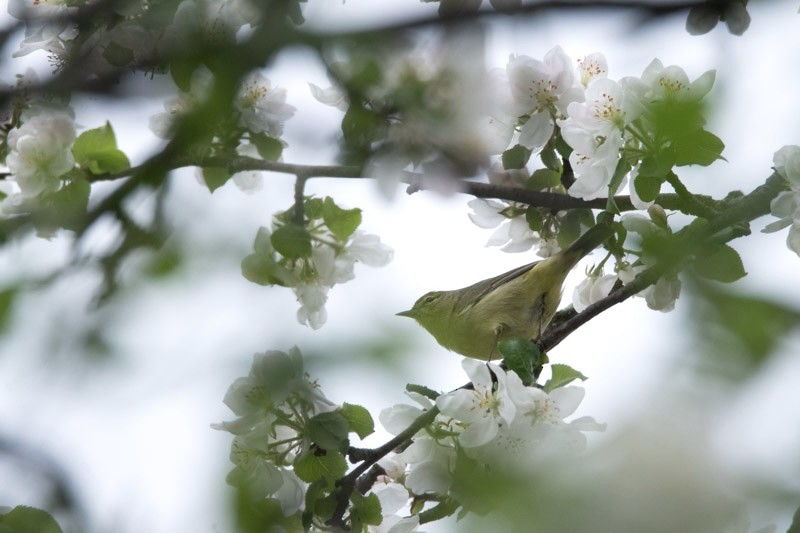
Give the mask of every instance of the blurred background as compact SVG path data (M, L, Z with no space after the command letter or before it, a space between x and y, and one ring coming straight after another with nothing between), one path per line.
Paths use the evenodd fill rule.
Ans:
M92 530L121 532L232 531L229 489L225 484L231 435L209 429L211 423L234 418L221 401L230 382L247 373L254 353L298 346L307 358L307 368L331 400L366 405L376 419L381 409L406 401L404 384L418 383L444 392L467 382L458 356L444 350L412 321L394 316L429 290L458 288L535 259L533 253L509 254L484 246L490 234L468 221L468 196L420 192L408 196L400 184L389 198L370 180L312 179L305 192L333 196L341 206L363 208L363 227L395 249L394 262L382 269L356 266L356 279L329 292L327 324L316 332L296 323L296 301L290 290L253 285L240 275L240 260L251 251L257 227L270 225L272 213L292 205L293 177L267 173L263 190L247 195L230 182L212 194L197 181L193 168L174 172L165 211L174 230L168 242L181 259L165 276L145 275L151 260L146 255L130 257L121 268L124 289L101 307L93 305L101 275L93 269L74 269L50 283L34 284L10 308L0 340L0 441L48 458L72 488ZM550 354L551 361L568 363L587 375L586 396L576 416L588 415L608 424L606 433L592 436L590 448L626 450L641 460L621 482L636 488L638 477L660 479L675 475L677 487L715 482L737 493L750 532L771 523L786 531L800 494L800 340L795 333L784 339L775 355L743 376L729 377L702 353L703 320L687 291L671 313L654 312L638 297L609 310L577 331ZM724 160L706 168L687 168L680 174L691 190L720 198L735 188L748 193L771 174L772 154L784 144L800 144L800 22L795 1L751 1L752 25L742 38L730 35L723 26L696 38L685 32L685 14L645 23L623 11L554 11L528 18L495 17L486 26L486 67L504 69L510 53L540 58L557 43L573 58L600 51L607 57L611 78L640 74L654 57L684 68L692 80L711 68L717 71L709 129L725 141ZM305 49L289 49L266 72L274 84L288 89L288 102L299 110L286 124L284 161L309 164L333 162L342 112L314 101L306 82L329 86L323 66ZM89 96L73 101L79 126L91 129L111 120L120 146L136 165L162 143L147 129L146 118L162 111L173 85L167 78L135 76L126 102ZM742 255L748 274L735 288L790 304L800 301L800 259L785 246L785 233L760 234L767 218L755 222L752 235L731 243ZM344 3L311 1L304 7L308 25L326 29L364 27L434 13L437 6L407 0L381 3L359 0ZM29 237L8 242L0 251L0 287L47 277L70 259L70 238L61 234L49 240ZM34 472L42 457L27 462L0 458L0 505L40 504L44 480ZM4 63L0 78L7 83L27 68L50 73L46 55L40 52ZM96 230L87 245L101 247L114 240L118 230L111 222ZM565 285L564 305L584 273L579 266ZM647 458L649 451L676 458L671 468ZM20 41L11 38L1 52L9 57ZM424 530L457 531L453 522ZM380 433L365 443L376 445L387 437ZM137 198L145 210L153 198Z

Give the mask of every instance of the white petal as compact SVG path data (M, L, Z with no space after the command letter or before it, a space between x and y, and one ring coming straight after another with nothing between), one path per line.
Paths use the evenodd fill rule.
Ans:
M540 148L546 144L552 136L554 129L554 125L549 113L545 112L533 113L530 118L522 127L520 131L519 144L533 150Z

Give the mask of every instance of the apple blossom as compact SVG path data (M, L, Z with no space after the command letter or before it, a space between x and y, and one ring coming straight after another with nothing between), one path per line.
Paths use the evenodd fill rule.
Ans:
M235 102L235 106L240 113L240 125L253 132L264 133L276 138L282 134L285 121L294 115L296 108L286 103L286 90L279 87L272 87L270 80L259 73L255 72L245 79L240 89L239 94Z
M582 88L577 82L573 63L560 46L556 46L547 53L542 62L527 56L511 56L506 69L517 116L526 118L521 126L519 144L535 150L545 145L552 135L555 127L554 119L565 117L569 103L583 99Z
M23 123L9 132L7 139L9 150L6 163L24 198L32 198L44 193L57 190L60 184L59 177L73 168L76 163L70 150L76 135L75 125L72 117L63 112L42 109L38 113L23 118Z

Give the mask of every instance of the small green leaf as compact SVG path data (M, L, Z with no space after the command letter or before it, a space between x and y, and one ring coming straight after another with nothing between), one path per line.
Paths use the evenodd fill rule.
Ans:
M86 213L91 187L88 181L82 177L76 177L57 191L44 197L41 203L41 209L35 213L37 227L44 226L54 226L77 231L82 228Z
M133 51L130 48L122 46L111 40L104 48L102 55L110 65L117 67L123 67L133 62L135 58Z
M660 192L660 190L663 180L660 178L648 175L639 174L634 180L634 186L637 194L642 201L646 202L650 202L654 201Z
M289 259L296 259L310 256L312 247L311 242L311 236L304 226L289 223L276 229L272 234L270 238L273 248L280 254Z
M542 353L536 344L530 340L514 338L500 341L498 345L499 350L503 356L503 360L507 367L517 373L524 384L529 385L533 383L535 379L533 372L534 367L539 366L541 361Z
M250 133L250 140L255 146L260 156L267 161L276 161L281 157L284 147L282 142L278 139L266 135L262 133Z
M370 146L377 132L379 124L379 119L376 114L362 106L355 103L352 103L344 115L341 126L344 138L346 143L349 147L362 149Z
M224 185L229 180L231 176L230 172L226 169L221 167L203 167L202 172L203 180L210 192L213 192Z
M676 166L683 166L695 164L703 166L707 166L719 159L722 159L721 154L724 149L724 143L715 135L705 130L698 130L677 138L673 145Z
M362 217L360 208L347 209L343 209L336 205L331 197L324 197L322 215L326 225L337 239L342 242L346 241L355 231L361 223Z
M339 410L346 419L349 427L349 431L357 434L362 439L374 432L374 422L368 410L362 406L351 404L345 402Z
M442 394L425 386L414 384L407 384L405 388L409 392L413 392L421 395L429 399L435 400Z
M535 231L540 231L543 226L543 216L539 208L532 206L528 206L525 212L526 221L531 229Z
M743 263L738 252L728 245L721 245L708 247L701 251L695 259L694 266L695 271L701 276L710 279L726 283L731 283L740 279L746 275Z
M310 450L303 453L296 458L293 464L295 474L303 481L310 483L323 479L333 482L344 474L347 469L347 463L344 457L341 453L317 449L312 451Z
M552 364L551 369L552 377L544 386L544 391L549 392L557 388L563 387L577 379L583 381L587 379L587 377L575 369L565 364Z
M179 59L173 60L169 66L169 72L174 82L181 91L188 93L191 91L191 81L194 73L201 64L195 57L186 56L181 54Z
M642 161L639 167L638 174L640 176L644 175L656 178L660 178L663 181L674 165L674 161L668 152L659 152L659 153L651 156L645 157Z
M17 506L4 514L0 515L0 532L5 533L62 533L62 530L53 517L45 511L36 508L25 506Z
M80 167L96 175L120 172L129 168L130 163L126 155L117 148L115 136L111 126L107 121L105 126L85 131L75 139L72 150L74 158Z
M305 427L305 433L309 439L323 449L330 452L345 452L349 444L348 437L349 427L348 420L342 412L338 411L332 411L318 414L308 420Z
M619 214L620 211L614 199L614 195L619 188L631 168L630 164L625 158L621 158L616 165L614 173L609 183L608 190L609 192L606 204L606 210L612 213Z
M559 228L559 232L556 238L559 245L562 249L567 247L575 241L581 235L582 220L585 215L581 210L574 209L569 211L561 218L561 222Z
M527 185L530 188L534 190L541 190L559 186L561 182L561 172L546 168L544 169L537 169L528 180Z
M311 221L323 218L323 200L317 197L309 196L304 199L304 212L307 220Z
M247 280L260 285L268 286L272 285L285 286L290 286L294 278L291 272L284 267L276 263L271 256L257 253L246 256L242 261L241 267L242 276Z
M530 158L532 151L524 146L518 144L502 153L502 160L503 168L508 170L513 169L520 169L524 168Z
M554 142L548 142L540 153L540 158L546 168L556 171L560 174L562 170L562 162L556 150Z
M356 491L351 494L352 505L350 510L351 514L351 518L357 518L362 524L371 525L378 525L383 521L380 502L375 492L365 496Z
M11 312L13 308L14 299L16 296L17 290L13 288L6 288L0 291L0 333L2 333L6 328L8 320L11 315Z

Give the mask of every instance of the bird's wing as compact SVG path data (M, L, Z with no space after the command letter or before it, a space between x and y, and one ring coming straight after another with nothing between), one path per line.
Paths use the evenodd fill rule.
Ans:
M483 298L497 288L523 275L532 269L539 261L521 266L494 277L480 281L461 290L459 301L455 307L457 311L465 309L467 305L472 306L476 304Z

